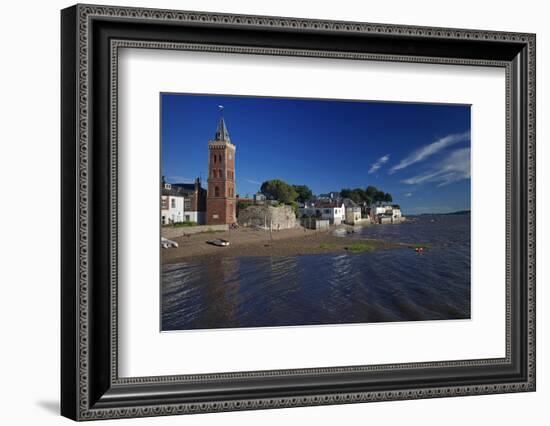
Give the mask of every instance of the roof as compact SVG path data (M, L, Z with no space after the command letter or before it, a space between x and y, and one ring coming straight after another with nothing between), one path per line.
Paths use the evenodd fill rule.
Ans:
M227 127L224 120L223 115L220 119L215 135L214 140L217 141L231 142L230 139Z
M177 190L179 192L194 192L195 190L195 183L173 183L175 184L171 184L172 188Z
M166 196L177 196L184 197L184 194L180 194L177 190L173 189L162 188L161 191L161 195Z
M340 197L340 192L336 191L329 191L331 192L320 194L319 193L318 198L324 198L335 199Z
M358 207L358 204L351 199L349 198L345 198L344 197L343 202L346 208L347 207Z
M162 188L161 193L163 195L178 196L187 197L192 196L195 192L195 187L196 183L172 183L170 189ZM199 191L204 190L201 187L199 181Z

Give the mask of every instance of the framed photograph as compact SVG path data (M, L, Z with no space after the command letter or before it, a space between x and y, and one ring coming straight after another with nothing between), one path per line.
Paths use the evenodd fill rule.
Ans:
M61 11L62 47L62 371L61 412L73 420L84 420L535 391L535 35L502 32L84 5L76 5Z

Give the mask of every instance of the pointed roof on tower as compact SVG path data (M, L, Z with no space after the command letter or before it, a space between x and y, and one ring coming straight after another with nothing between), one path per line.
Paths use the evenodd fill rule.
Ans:
M227 127L224 120L223 116L222 116L219 121L214 140L217 141L231 142L230 139Z

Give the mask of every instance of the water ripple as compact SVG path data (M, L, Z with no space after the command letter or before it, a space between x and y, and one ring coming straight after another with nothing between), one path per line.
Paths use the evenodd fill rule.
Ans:
M432 247L421 255L410 249L380 250L372 253L350 254L326 254L280 257L252 257L213 259L207 262L196 264L185 263L164 266L162 277L162 329L166 330L328 324L454 319L470 318L470 216L421 216L416 221L397 225L372 226L343 238L373 238L410 243L429 243Z

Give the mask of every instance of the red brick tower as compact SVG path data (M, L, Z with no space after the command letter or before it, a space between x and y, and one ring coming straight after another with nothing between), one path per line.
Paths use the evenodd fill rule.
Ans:
M222 114L217 128L214 139L208 142L209 156L208 179L208 189L206 207L206 225L231 224L236 222L235 174L235 157L236 147L231 143L226 125Z

